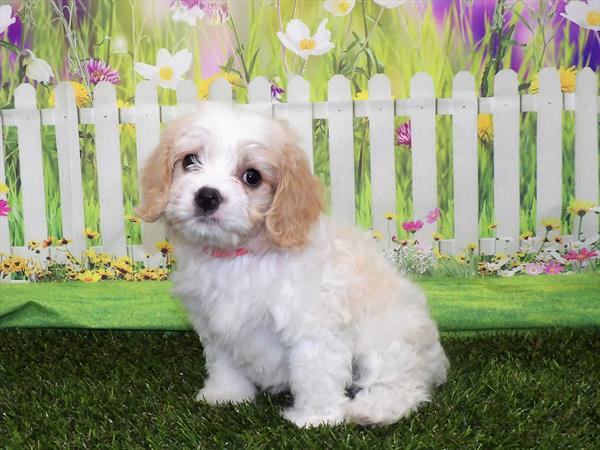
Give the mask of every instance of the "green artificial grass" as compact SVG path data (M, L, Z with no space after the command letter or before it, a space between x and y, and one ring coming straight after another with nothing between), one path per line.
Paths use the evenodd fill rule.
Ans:
M501 278L422 278L417 281L426 291L432 313L442 330L453 331L535 328L553 326L583 327L600 326L600 274L589 273L573 275ZM25 327L51 327L181 330L190 330L185 312L179 302L169 294L172 286L170 282L102 282L94 284L70 283L0 284L0 328Z
M434 391L432 402L399 423L381 428L367 428L351 425L300 430L279 416L280 409L291 402L290 395L258 396L257 403L211 407L193 400L205 377L201 348L194 333L57 330L1 330L0 338L0 448L13 449L75 448L162 449L409 449L534 448L547 449L570 448L585 449L600 448L600 330L542 330L519 333L497 333L482 335L445 335L442 340L452 365L447 383Z

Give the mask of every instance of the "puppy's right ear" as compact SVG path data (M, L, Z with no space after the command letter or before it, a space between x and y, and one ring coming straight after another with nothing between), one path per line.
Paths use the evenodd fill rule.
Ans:
M173 169L171 159L174 134L168 130L162 137L159 145L148 158L140 174L140 204L136 211L139 216L146 222L153 222L159 219L162 215L167 204L169 191L172 180L172 173Z

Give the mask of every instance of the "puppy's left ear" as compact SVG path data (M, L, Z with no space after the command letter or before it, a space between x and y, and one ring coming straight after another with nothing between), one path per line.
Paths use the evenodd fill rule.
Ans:
M322 187L319 181L311 172L308 159L304 151L295 144L288 144L283 149L279 169L279 177L273 202L266 218L266 229L277 246L291 248L301 248L309 242L311 227L318 219L324 207Z

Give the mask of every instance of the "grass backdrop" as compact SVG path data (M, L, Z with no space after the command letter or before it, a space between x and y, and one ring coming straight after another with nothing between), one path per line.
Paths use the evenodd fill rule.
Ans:
M358 0L351 14L345 17L333 17L323 9L321 1L298 0L229 2L231 17L213 26L202 21L196 28L172 20L167 1L55 1L25 0L18 9L23 30L15 44L21 48L30 48L53 67L57 80L84 80L77 74L77 65L91 57L106 61L119 71L121 81L117 88L119 99L132 105L135 86L142 78L134 72L133 62L154 63L158 49L164 47L173 53L184 48L190 49L194 57L188 77L199 83L225 68L240 78L234 90L238 100L245 101L247 80L261 74L284 85L292 74L300 72L310 81L312 100L326 100L328 80L338 72L350 78L355 93L366 90L368 79L377 72L390 76L394 97L408 97L410 77L421 70L432 75L437 97L450 97L453 76L462 69L474 74L481 95L491 95L494 75L498 69L514 67L525 92L536 73L543 67L575 66L580 68L593 63L592 52L585 54L584 49L596 45L593 34L560 17L565 1L533 2L524 0L489 2L408 2L401 7L385 10L369 0ZM453 203L452 142L451 117L437 117L437 158L438 204L443 212L438 231L447 238L452 238L455 212ZM336 48L326 56L310 57L305 65L299 57L283 50L276 34L292 18L300 19L313 30L326 17ZM521 231L535 231L535 141L536 125L534 112L523 115L521 131ZM359 118L355 122L355 153L357 220L365 228L371 224L371 201L369 165L368 122ZM93 229L99 229L99 212L93 127L82 125L80 134L85 203L85 225ZM24 245L16 131L9 127L5 132L7 180L11 189L7 197L13 209L9 217L12 245ZM56 156L53 127L45 127L43 135L44 170L49 234L58 237L62 235ZM479 152L480 236L490 236L489 224L494 223L492 145L481 142ZM138 198L135 138L130 126L122 131L123 190L126 214L131 214ZM411 154L405 147L397 146L396 159L398 214L405 220L412 217ZM565 112L563 135L563 204L564 208L574 197L573 114ZM315 121L315 172L328 184L327 122ZM2 82L0 104L10 108L14 90L21 81L14 58L1 58ZM47 106L52 87L37 85L39 105ZM127 223L130 243L140 243L139 225ZM175 102L174 91L160 88L159 99L164 105ZM570 233L571 219L563 209L563 234ZM398 237L407 237L400 228Z

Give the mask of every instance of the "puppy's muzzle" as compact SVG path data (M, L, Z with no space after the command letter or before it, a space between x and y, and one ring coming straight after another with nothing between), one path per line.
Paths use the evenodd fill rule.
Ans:
M196 205L200 208L203 213L209 214L217 210L219 206L223 199L219 191L213 188L209 187L203 187L197 191L195 197L195 201Z

